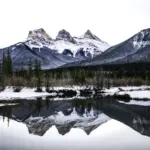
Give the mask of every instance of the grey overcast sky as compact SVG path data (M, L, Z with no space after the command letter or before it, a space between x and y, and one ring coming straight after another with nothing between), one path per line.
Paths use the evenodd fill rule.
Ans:
M25 40L28 34L29 30L40 28L44 28L51 37L55 38L59 30L64 29L68 31L74 36L79 36L83 34L87 29L89 29L100 38L105 41L112 45L116 44L123 41L141 30L146 28L150 28L150 0L0 0L0 47L8 46L17 42Z

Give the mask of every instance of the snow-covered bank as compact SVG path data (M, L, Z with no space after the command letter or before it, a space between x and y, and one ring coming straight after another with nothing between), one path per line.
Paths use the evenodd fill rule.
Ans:
M20 92L14 92L14 87L6 87L5 90L0 92L0 100L6 100L23 99L28 99L33 100L39 97L43 97L44 100L44 97L51 96L61 95L62 93L57 94L56 91L66 90L70 90L75 91L77 92L77 96L76 94L75 98L78 98L80 94L80 92L79 91L88 88L85 86L72 86L70 87L56 87L50 88L48 89L55 92L50 93L46 92L46 88L45 87L41 88L42 90L42 92L35 92L36 90L36 88L29 88L25 87L20 90ZM61 97L60 100L62 100ZM71 99L73 99L72 97Z
M131 91L127 92L129 91L119 92L119 95L123 95L126 94L130 95L131 98L135 98L136 100L136 98L141 99L147 99L145 98L150 99L150 91L146 90L144 91L140 90L142 91L133 91L129 92Z
M141 99L147 98L150 99L150 86L140 86L138 87L134 86L136 87L132 87L128 86L130 87L114 87L109 89L105 89L104 91L106 96L107 95L115 95L113 94L122 95L126 94L130 95L131 98L135 98L136 100L136 98Z

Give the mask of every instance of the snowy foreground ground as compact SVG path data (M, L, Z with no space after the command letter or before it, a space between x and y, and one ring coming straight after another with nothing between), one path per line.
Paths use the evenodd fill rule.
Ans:
M35 92L36 90L36 88L25 88L27 87L22 88L20 92L14 92L14 88L12 87L6 87L5 90L0 92L0 100L6 100L21 99L26 99L33 100L39 97L44 97L42 98L49 96L56 96L57 94L56 92L52 93L50 93L46 92L46 90L43 86L42 91L43 92ZM73 86L71 87L54 87L49 89L52 90L56 91L63 90L72 90L77 91L77 96L75 97L79 97L79 90L84 89L86 88L84 87ZM59 93L60 95L62 94L60 93Z
M12 87L6 87L4 91L0 92L0 100L4 100L21 99L34 99L38 97L43 97L43 98L47 96L55 96L58 94L56 93L47 93L45 88L42 88L42 91L44 92L35 92L36 90L36 88L21 88L23 89L19 92L14 92L14 88ZM115 87L108 89L104 89L103 91L105 96L110 95L114 95L116 93L118 95L129 94L132 99L137 98L142 99L146 98L150 99L150 86L145 86L133 87L127 86L129 87ZM64 90L72 90L77 92L77 94L76 98L80 98L80 90L83 90L88 88L92 89L94 87L78 86L73 86L71 87L54 87L49 90L53 90L55 91ZM61 94L60 92L59 94ZM93 93L94 95L94 92Z

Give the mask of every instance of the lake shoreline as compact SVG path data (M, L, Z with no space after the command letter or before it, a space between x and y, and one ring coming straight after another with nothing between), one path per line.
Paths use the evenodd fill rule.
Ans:
M93 86L77 86L63 87L59 86L61 87L53 87L47 88L43 87L39 88L19 87L6 87L4 90L0 92L0 100L4 100L27 99L35 99L39 97L57 97L61 98L62 101L64 97L65 98L71 98L69 99L70 101L73 97L76 98L80 98L89 97L100 96L102 97L109 96L113 97L117 99L128 100L128 99L145 100L150 100L150 86L138 86L112 87L110 89L104 88L103 89L97 88Z

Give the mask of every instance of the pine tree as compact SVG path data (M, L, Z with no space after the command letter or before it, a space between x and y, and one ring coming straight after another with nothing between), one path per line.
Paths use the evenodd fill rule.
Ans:
M7 51L7 58L6 63L7 71L7 75L12 75L13 71L12 62L11 56L9 51Z
M2 74L5 75L6 75L6 59L4 51L3 53L2 66Z
M26 76L25 75L25 73L23 61L21 62L20 75L22 77Z
M32 76L32 62L30 57L28 67L28 73L30 79Z
M49 72L45 73L46 85L46 89L48 92L49 88L49 73L47 73Z
M39 60L38 62L38 87L42 86L41 85L41 64Z
M35 63L34 70L36 78L37 77L39 77L39 67L38 60L36 58Z
M34 68L35 72L35 76L37 77L37 91L41 91L40 86L41 88L41 65L40 60L39 62L36 58L35 63L35 70Z
M111 85L110 84L110 76L108 72L107 83L107 87L109 90Z

